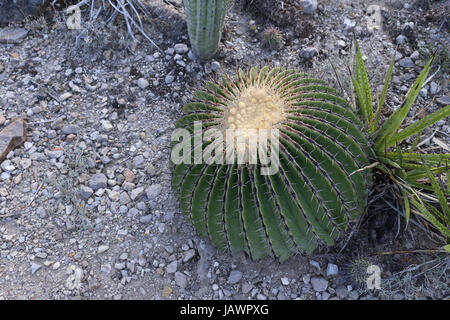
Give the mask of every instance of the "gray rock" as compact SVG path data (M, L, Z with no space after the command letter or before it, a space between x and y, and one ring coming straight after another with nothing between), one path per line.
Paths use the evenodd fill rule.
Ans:
M175 79L175 77L171 75L167 75L165 78L165 83L167 84L171 84Z
M353 30L356 24L355 21L348 19L349 18L344 18L344 20L341 26L344 30L345 31L349 31Z
M428 96L428 90L426 88L422 88L419 93L421 95L419 96L426 97Z
M150 223L152 219L152 215L143 215L145 216L141 216L139 219L140 222L144 224L148 224Z
M214 62L211 62L211 70L214 72L218 72L220 69L220 63L216 61L212 61Z
M196 254L196 251L194 249L190 249L186 251L183 254L183 262L187 262L191 260Z
M183 273L179 272L176 272L174 276L175 283L181 288L185 289L187 286L188 280L187 276Z
M438 98L437 97L436 102L439 104L445 106L450 104L450 96L443 96Z
M127 192L122 192L120 195L120 196L119 200L121 205L125 205L131 202L131 200Z
M83 200L86 200L93 194L93 190L87 186L81 185L80 188L80 195Z
M10 160L6 160L2 162L0 166L2 170L9 172L11 172L15 170L16 169L15 167Z
M149 82L145 79L144 78L140 78L137 82L137 83L139 87L139 88L144 89L148 87L149 86Z
M415 65L411 58L409 57L405 57L407 58L404 58L399 61L399 65L404 68L413 68Z
M145 160L143 156L141 155L136 156L133 160L133 164L134 168L143 168L145 163Z
M101 123L103 131L108 132L112 130L113 128L112 123L111 125L110 121L106 120L102 120Z
M239 282L242 278L243 273L237 270L232 270L228 278L228 283L233 284L235 284Z
M126 265L126 263L122 262L118 263L117 262L114 266L114 268L118 270L122 270L125 269Z
M326 275L329 276L334 276L338 274L338 266L336 264L328 263L326 271Z
M400 34L396 39L396 41L397 45L401 45L405 42L406 38L405 36Z
M178 263L176 260L167 265L166 270L166 271L168 274L172 274L176 272L177 271Z
M316 261L314 260L310 260L310 264L314 267L319 271L321 270L320 264Z
M62 133L67 134L65 135L73 134L77 134L79 131L79 127L75 125L66 125L61 128Z
M108 249L109 251L109 246L106 245L102 245L98 247L97 252L99 254L106 252Z
M430 94L433 95L438 94L436 93L440 92L441 88L438 84L433 81L430 84Z
M93 175L90 180L89 187L95 191L102 188L106 188L107 184L107 178L104 174L100 173L96 173L98 174Z
M310 15L315 13L317 9L317 0L301 0L302 8L303 8L303 12Z
M133 201L141 197L144 193L144 187L140 187L138 188L137 188L131 191L131 192L130 196Z
M52 150L47 152L47 155L49 159L57 159L61 157L64 153L64 151L62 150Z
M187 45L182 43L177 43L179 44L175 44L174 49L176 53L180 54L184 54L188 52L189 50L188 46Z
M313 288L316 292L322 292L326 290L328 286L328 281L322 277L312 277L311 280L311 284Z
M316 55L318 54L318 50L316 48L312 47L306 47L301 49L299 54L301 58L306 59L310 59Z
M42 207L38 207L36 211L36 212L41 219L45 218L47 215L47 214L46 210Z
M336 288L336 293L337 297L339 297L341 299L346 299L348 295L348 289L344 286L338 286L340 287Z
M43 267L42 266L38 264L34 263L32 263L31 266L31 273L34 274L39 270Z
M411 59L414 60L418 59L420 55L418 51L417 50L413 52L410 56Z
M3 29L0 29L0 43L20 43L25 37L28 33L28 30L21 28L7 28Z
M153 200L157 197L158 197L162 190L162 186L159 184L154 184L152 185L146 189L146 195L149 200Z

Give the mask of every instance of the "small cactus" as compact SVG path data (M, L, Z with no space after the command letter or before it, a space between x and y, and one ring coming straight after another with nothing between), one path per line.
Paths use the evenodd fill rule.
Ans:
M283 261L297 252L312 253L320 244L333 245L338 237L347 229L348 223L363 213L365 209L370 172L361 169L369 164L368 155L370 151L365 135L361 131L362 125L345 99L323 81L296 70L277 68L253 68L247 73L240 70L236 81L225 77L221 83L207 83L207 90L195 92L195 102L185 105L184 110L187 114L177 122L176 126L194 134L184 145L188 146L185 158L193 161L174 164L172 186L179 199L182 212L193 224L200 236L209 237L213 245L221 249L229 249L233 252L244 251L256 260L267 256L271 256ZM195 155L199 149L206 151L211 145L211 141L206 141L195 131L200 122L201 129L215 129L223 134L229 130L237 130L241 137L250 138L252 129L277 129L279 133L279 153L278 172L268 175L261 174L263 163L259 161L255 164L234 162L225 164L196 162ZM172 151L172 160L175 150L175 146Z
M204 60L208 59L214 55L218 48L224 23L224 19L229 6L230 0L183 0L186 15L188 31L193 53L200 59Z
M280 33L277 28L272 27L265 29L264 34L265 46L271 49L275 49L281 47L282 37Z

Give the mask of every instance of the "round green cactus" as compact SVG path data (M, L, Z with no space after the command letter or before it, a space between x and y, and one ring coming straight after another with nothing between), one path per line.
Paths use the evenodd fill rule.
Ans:
M264 67L252 69L246 73L240 69L236 80L225 77L221 83L207 82L205 90L196 92L194 96L196 101L186 105L184 109L186 113L175 125L191 134L173 148L172 155L179 154L182 146L184 161L175 162L172 183L174 191L178 195L182 212L192 223L200 236L209 237L213 245L222 249L229 249L233 252L245 251L254 259L271 256L283 261L298 251L310 254L320 244L333 245L338 237L347 229L348 223L363 213L365 209L370 172L361 169L369 164L368 157L370 150L362 128L362 124L352 111L346 100L324 82L296 70ZM235 136L250 142L255 129L277 131L278 149L274 149L272 144L265 150L270 154L278 153L276 173L262 173L262 168L268 166L267 162L250 162L248 155L242 163L234 159L225 163L205 161L207 157L198 157L199 152L208 150L214 142L202 131L196 130L196 126L204 131L212 130L225 136L230 130L237 132ZM246 148L233 150L239 159L240 153L249 155L249 143Z

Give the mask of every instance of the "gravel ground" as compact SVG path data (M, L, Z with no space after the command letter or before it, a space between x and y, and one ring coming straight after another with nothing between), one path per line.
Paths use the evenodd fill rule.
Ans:
M395 249L436 248L436 243L419 233L403 232L396 238L397 225L387 241L369 246L367 228L357 233L345 253L338 256L339 248L323 248L310 257L295 256L282 265L269 259L253 262L245 256L216 251L207 241L199 238L181 214L170 186L171 175L169 165L171 132L184 104L203 81L215 77L222 72L232 74L236 68L267 64L301 68L339 87L330 63L337 69L344 90L348 88L347 69L353 35L357 36L375 87L381 86L390 58L395 50L400 53L387 103L387 115L401 105L401 99L420 71L421 58L418 49L428 43L448 48L448 25L437 19L426 20L428 12L448 5L448 1L436 1L431 8L423 8L419 1L372 1L384 8L382 28L373 30L366 24L371 12L366 1L341 1L319 0L319 6L310 14L301 13L302 25L280 25L252 7L251 1L238 2L230 12L220 49L213 61L202 64L192 60L185 26L169 28L156 18L147 23L149 32L163 52L158 51L138 35L141 41L125 41L122 31L96 24L83 35L67 29L61 12L47 12L45 16L23 25L30 32L18 43L0 43L0 130L16 117L25 119L27 126L27 142L8 154L0 169L0 299L367 299L446 298L450 294L440 275L429 275L429 285L419 283L420 290L395 276L395 267L421 263L422 256L404 260L403 256L393 255L379 261L383 279L397 279L398 290L391 294L358 289L346 275L345 268L356 242L365 248L359 254ZM423 89L409 116L413 121L449 103L448 75L443 68ZM433 136L421 146L428 151L449 152L450 124L446 118L423 133L425 137ZM268 26L278 27L284 39L281 47L273 51L264 47L261 33ZM152 1L152 8L176 19L183 20L180 0L170 2ZM448 272L449 260L445 257L433 257L434 263Z

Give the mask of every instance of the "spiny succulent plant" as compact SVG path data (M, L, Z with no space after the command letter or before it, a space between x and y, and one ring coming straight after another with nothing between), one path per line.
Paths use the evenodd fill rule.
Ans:
M367 289L367 281L374 271L368 267L378 266L382 265L373 257L361 255L356 255L358 256L353 257L342 263L342 274L343 280L347 283L351 284L353 288L358 289Z
M184 106L186 114L176 123L176 127L190 133L173 139L172 159L182 151L184 161L174 162L172 184L175 194L179 196L181 210L192 223L200 236L209 237L213 245L221 249L229 249L233 252L245 251L254 259L271 256L283 261L295 253L300 252L309 254L321 244L333 245L338 237L346 230L348 223L364 212L370 173L361 169L369 164L368 157L370 151L359 120L351 110L346 100L324 82L293 69L267 67L253 68L247 72L239 70L236 80L225 76L221 82L207 82L205 91L199 91L194 94L195 101ZM268 155L278 152L277 164L277 172L262 173L262 168L268 165L259 158L256 162L233 160L225 163L218 161L206 161L212 156L210 150L220 135L225 136L232 130L236 136L250 142L256 130L278 132L278 148L274 149L272 143L267 149ZM248 143L245 148L233 147L238 159L241 153L248 155L252 145ZM207 134L208 130L215 130L215 139ZM203 159L197 155L204 150Z
M224 23L225 16L230 5L231 0L183 0L186 16L188 31L193 53L200 59L207 59L214 55L214 54L218 48Z
M282 37L280 33L277 28L271 27L267 28L264 32L264 41L265 46L271 49L275 49L280 47L282 39Z

